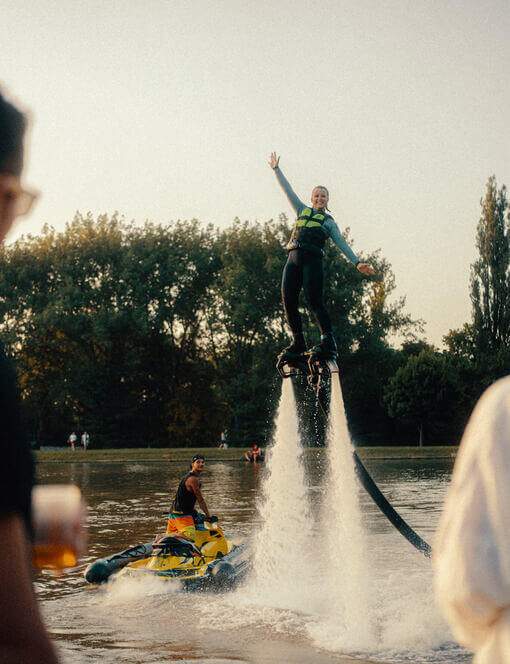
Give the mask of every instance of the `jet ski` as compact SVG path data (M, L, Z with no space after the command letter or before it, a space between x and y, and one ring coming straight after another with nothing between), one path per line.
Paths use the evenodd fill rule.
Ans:
M140 577L144 575L153 575L165 580L178 584L185 590L210 590L229 589L242 580L249 568L250 562L247 547L247 542L241 539L228 539L219 524L205 521L196 527L194 540L179 532L168 534L156 541L139 545L94 562L85 571L85 579L92 584L102 584L122 576Z

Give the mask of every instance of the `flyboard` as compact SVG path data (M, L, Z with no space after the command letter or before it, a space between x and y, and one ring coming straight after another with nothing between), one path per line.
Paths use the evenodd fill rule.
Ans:
M280 354L276 367L282 378L306 377L308 385L314 390L321 413L327 419L328 414L328 400L327 387L328 381L336 380L341 391L341 386L338 365L336 361L336 353L324 354L310 352L299 355L292 356ZM353 448L353 454L356 473L362 485L377 506L392 524L414 547L429 559L431 555L431 548L398 513L392 506L380 490Z

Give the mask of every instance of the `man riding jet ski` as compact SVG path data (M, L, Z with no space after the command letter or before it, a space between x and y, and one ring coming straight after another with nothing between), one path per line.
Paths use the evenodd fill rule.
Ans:
M215 523L219 520L217 516L211 516L201 492L201 485L199 478L205 467L205 457L201 454L195 454L191 460L190 471L180 481L174 500L170 509L166 533L167 535L175 533L183 533L192 540L194 540L197 525L202 525L205 520L211 523ZM204 514L200 515L194 508L197 500Z
M166 534L157 536L153 542L146 543L97 561L90 565L85 572L85 577L88 582L96 584L104 583L112 577L126 575L153 574L166 580L177 580L186 589L215 588L233 585L243 577L249 566L249 560L245 544L242 540L226 538L216 516L211 516L201 493L199 478L205 467L205 457L198 453L192 459L190 472L182 478L169 513ZM193 508L197 500L204 513L200 514Z

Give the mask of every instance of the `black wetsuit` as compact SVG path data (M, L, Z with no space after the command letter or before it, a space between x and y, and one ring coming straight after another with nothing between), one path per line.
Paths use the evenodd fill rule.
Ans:
M189 491L186 486L186 482L191 476L198 477L194 472L191 471L182 478L179 484L174 501L171 507L171 512L184 515L193 515L195 511L194 508L196 501L196 497L194 493Z
M303 287L309 305L316 317L322 334L331 333L331 320L323 300L323 274L322 257L303 249L294 249L289 251L288 259L283 271L282 280L282 298L288 322L294 336L302 332L302 323L298 308L299 294Z
M293 334L296 335L302 333L302 323L298 308L299 293L303 287L310 307L316 316L322 335L331 333L331 320L323 300L323 278L322 253L313 252L303 248L293 249L292 243L288 246L289 252L288 259L283 272L282 281L282 297L287 318ZM326 219L320 228L326 237L330 237L337 246L355 266L360 262L341 234L338 226L331 215L326 214ZM295 193L278 166L277 166L274 170L276 176L298 217L307 209L312 216L317 211L303 203Z

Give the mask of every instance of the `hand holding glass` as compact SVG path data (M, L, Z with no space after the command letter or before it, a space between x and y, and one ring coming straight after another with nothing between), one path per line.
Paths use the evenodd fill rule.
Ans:
M32 512L34 528L33 562L37 569L52 569L59 572L64 568L75 566L80 555L84 552L86 544L86 537L84 527L86 516L86 508L79 488L73 485L42 485L34 487L32 494Z

